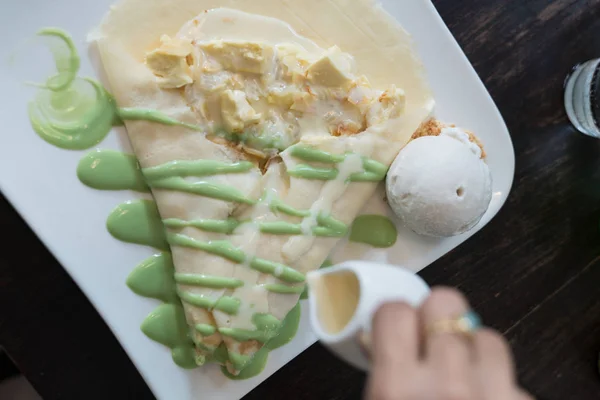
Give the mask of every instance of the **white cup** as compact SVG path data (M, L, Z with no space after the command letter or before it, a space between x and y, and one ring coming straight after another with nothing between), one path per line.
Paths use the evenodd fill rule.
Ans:
M307 276L309 292L309 305L311 325L320 342L340 358L355 367L366 371L371 366L368 357L364 350L369 347L372 318L377 309L385 302L403 301L417 308L429 294L429 287L420 277L411 271L398 266L364 261L348 261L332 267L311 272Z

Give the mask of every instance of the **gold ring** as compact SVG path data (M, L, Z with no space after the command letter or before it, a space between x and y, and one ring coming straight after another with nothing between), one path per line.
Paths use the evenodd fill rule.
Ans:
M454 318L440 320L433 323L428 326L427 331L427 335L433 335L449 333L452 334L459 334L469 336L481 326L481 319L474 311L469 311L459 316Z

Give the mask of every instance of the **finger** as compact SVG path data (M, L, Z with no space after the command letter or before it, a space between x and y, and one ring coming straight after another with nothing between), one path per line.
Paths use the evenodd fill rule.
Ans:
M374 317L372 328L372 349L373 367L391 370L395 370L399 374L416 366L418 359L418 351L419 331L416 309L405 303L388 303L379 308Z
M446 398L471 399L474 394L472 370L472 353L468 339L456 333L434 332L427 332L431 326L437 322L456 318L466 313L469 309L468 303L462 294L455 290L447 288L438 288L433 290L431 294L421 308L420 312L426 338L425 349L426 366L432 369L439 383L440 392L438 395Z
M405 393L416 384L416 378L418 374L418 326L416 310L407 304L403 303L388 303L379 308L373 319L371 341L372 371L367 385L366 398L370 400L390 400L398 398L400 393Z
M433 379L421 369L417 368L413 377L409 380L399 380L392 371L386 376L382 375L378 375L374 372L370 374L365 393L365 400L403 400L432 399L436 398L433 389Z
M515 375L513 362L509 345L503 337L498 333L490 329L481 329L475 333L472 340L473 346L476 372L479 386L486 400L504 399L511 398L510 394L515 391Z

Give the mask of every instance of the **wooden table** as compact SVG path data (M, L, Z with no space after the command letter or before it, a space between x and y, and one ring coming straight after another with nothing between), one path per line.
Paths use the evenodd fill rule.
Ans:
M514 143L517 165L514 187L506 205L492 222L474 237L421 273L430 283L452 285L464 290L486 323L508 336L515 352L521 383L541 399L600 399L600 380L597 362L600 343L600 141L577 134L567 121L562 105L563 81L574 64L600 56L600 0L435 0L436 6L487 86L507 122ZM45 399L145 399L153 396L106 325L74 283L3 198L0 202L0 225L4 232L0 262L0 342ZM335 359L319 345L314 345L248 395L247 399L360 399L365 377Z

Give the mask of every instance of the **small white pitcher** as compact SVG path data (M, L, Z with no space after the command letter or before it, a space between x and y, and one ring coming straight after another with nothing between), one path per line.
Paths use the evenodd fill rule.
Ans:
M309 292L309 304L311 325L320 342L343 360L359 369L368 370L370 363L364 351L370 344L371 321L376 310L383 302L402 301L416 307L420 305L429 294L429 287L422 279L411 271L397 266L364 261L348 261L332 267L311 272L307 276Z

